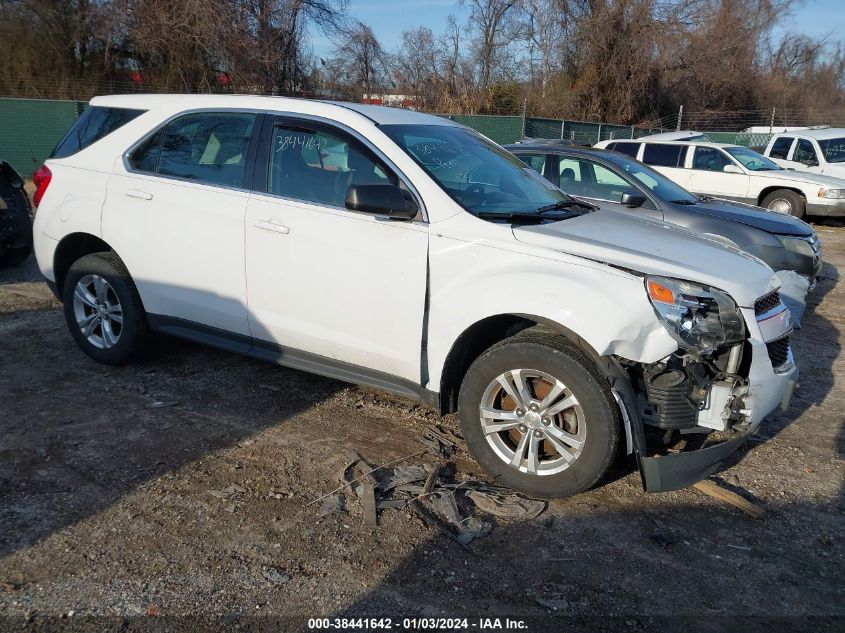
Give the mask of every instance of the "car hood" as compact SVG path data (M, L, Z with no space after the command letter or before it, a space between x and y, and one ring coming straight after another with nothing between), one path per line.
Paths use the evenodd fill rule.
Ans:
M684 208L691 211L737 222L758 228L773 234L806 237L813 235L813 229L804 222L791 216L780 214L750 205L718 199L710 199Z
M796 182L810 183L828 188L835 188L840 189L845 188L845 179L804 171L788 169L781 170L763 171L755 171L750 173L756 177L763 177L768 179L785 180Z
M542 225L514 226L513 231L515 238L522 243L572 255L643 273L679 278L713 286L728 292L741 307L751 307L757 298L780 286L772 270L762 261L735 248L698 235L672 224L643 218L620 212L601 210L574 218Z

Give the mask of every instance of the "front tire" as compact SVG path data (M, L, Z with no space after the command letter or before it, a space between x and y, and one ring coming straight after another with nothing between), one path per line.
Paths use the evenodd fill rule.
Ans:
M617 409L608 385L585 354L560 337L540 334L521 334L495 345L481 355L470 367L462 384L459 397L459 412L463 433L469 449L480 465L500 483L531 495L546 497L564 497L573 495L595 486L609 469L618 451L621 426Z
M111 365L121 365L136 359L144 349L149 331L145 312L133 280L120 259L115 253L106 252L87 255L74 262L66 275L63 288L64 313L70 332L83 351L96 361Z
M761 206L767 209L778 213L791 215L798 218L803 218L805 211L805 201L800 195L793 191L785 189L781 189L768 194L762 201Z

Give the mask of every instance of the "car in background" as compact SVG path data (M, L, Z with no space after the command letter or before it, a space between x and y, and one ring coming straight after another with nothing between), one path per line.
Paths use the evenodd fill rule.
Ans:
M570 195L595 203L603 208L608 206L644 217L666 221L730 244L754 255L766 262L775 271L795 271L812 282L821 267L821 247L815 231L811 226L799 219L770 212L758 207L693 194L652 168L619 152L587 148L561 148L544 145L514 144L505 147L555 185Z
M622 152L654 168L691 192L760 206L778 213L789 214L799 218L805 215L818 216L845 216L845 180L830 177L825 175L787 170L755 151L743 146L705 142L665 141L658 142L637 140L633 141L602 141L594 147Z
M785 168L821 174L845 179L845 128L811 129L775 134L770 140L763 153L768 158Z
M24 181L15 169L6 161L0 161L0 267L15 266L26 260L32 250L33 241L32 237L31 208L29 198L24 189Z

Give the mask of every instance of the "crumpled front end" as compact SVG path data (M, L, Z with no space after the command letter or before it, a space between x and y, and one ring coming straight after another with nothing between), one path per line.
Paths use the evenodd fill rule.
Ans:
M792 325L789 311L775 290L760 298L753 309L741 309L747 330L747 337L744 341L725 346L707 355L694 355L681 350L653 364L623 366L630 383L628 390L615 389L631 439L629 450L637 455L645 490L652 492L668 491L685 487L707 477L757 429L765 418L778 407L787 408L799 374L789 343Z

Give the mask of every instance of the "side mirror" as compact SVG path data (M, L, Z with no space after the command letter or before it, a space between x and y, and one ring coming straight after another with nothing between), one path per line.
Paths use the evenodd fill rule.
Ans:
M638 193L623 193L620 203L625 206L632 207L632 208L641 207L646 201L646 197Z
M413 219L419 211L418 206L411 196L395 185L389 184L377 184L373 185L353 185L348 188L345 201L346 208L352 210L361 212L387 216L394 219L409 220Z
M733 164L728 164L723 167L723 172L725 173L738 174L742 174L743 172L739 167Z

